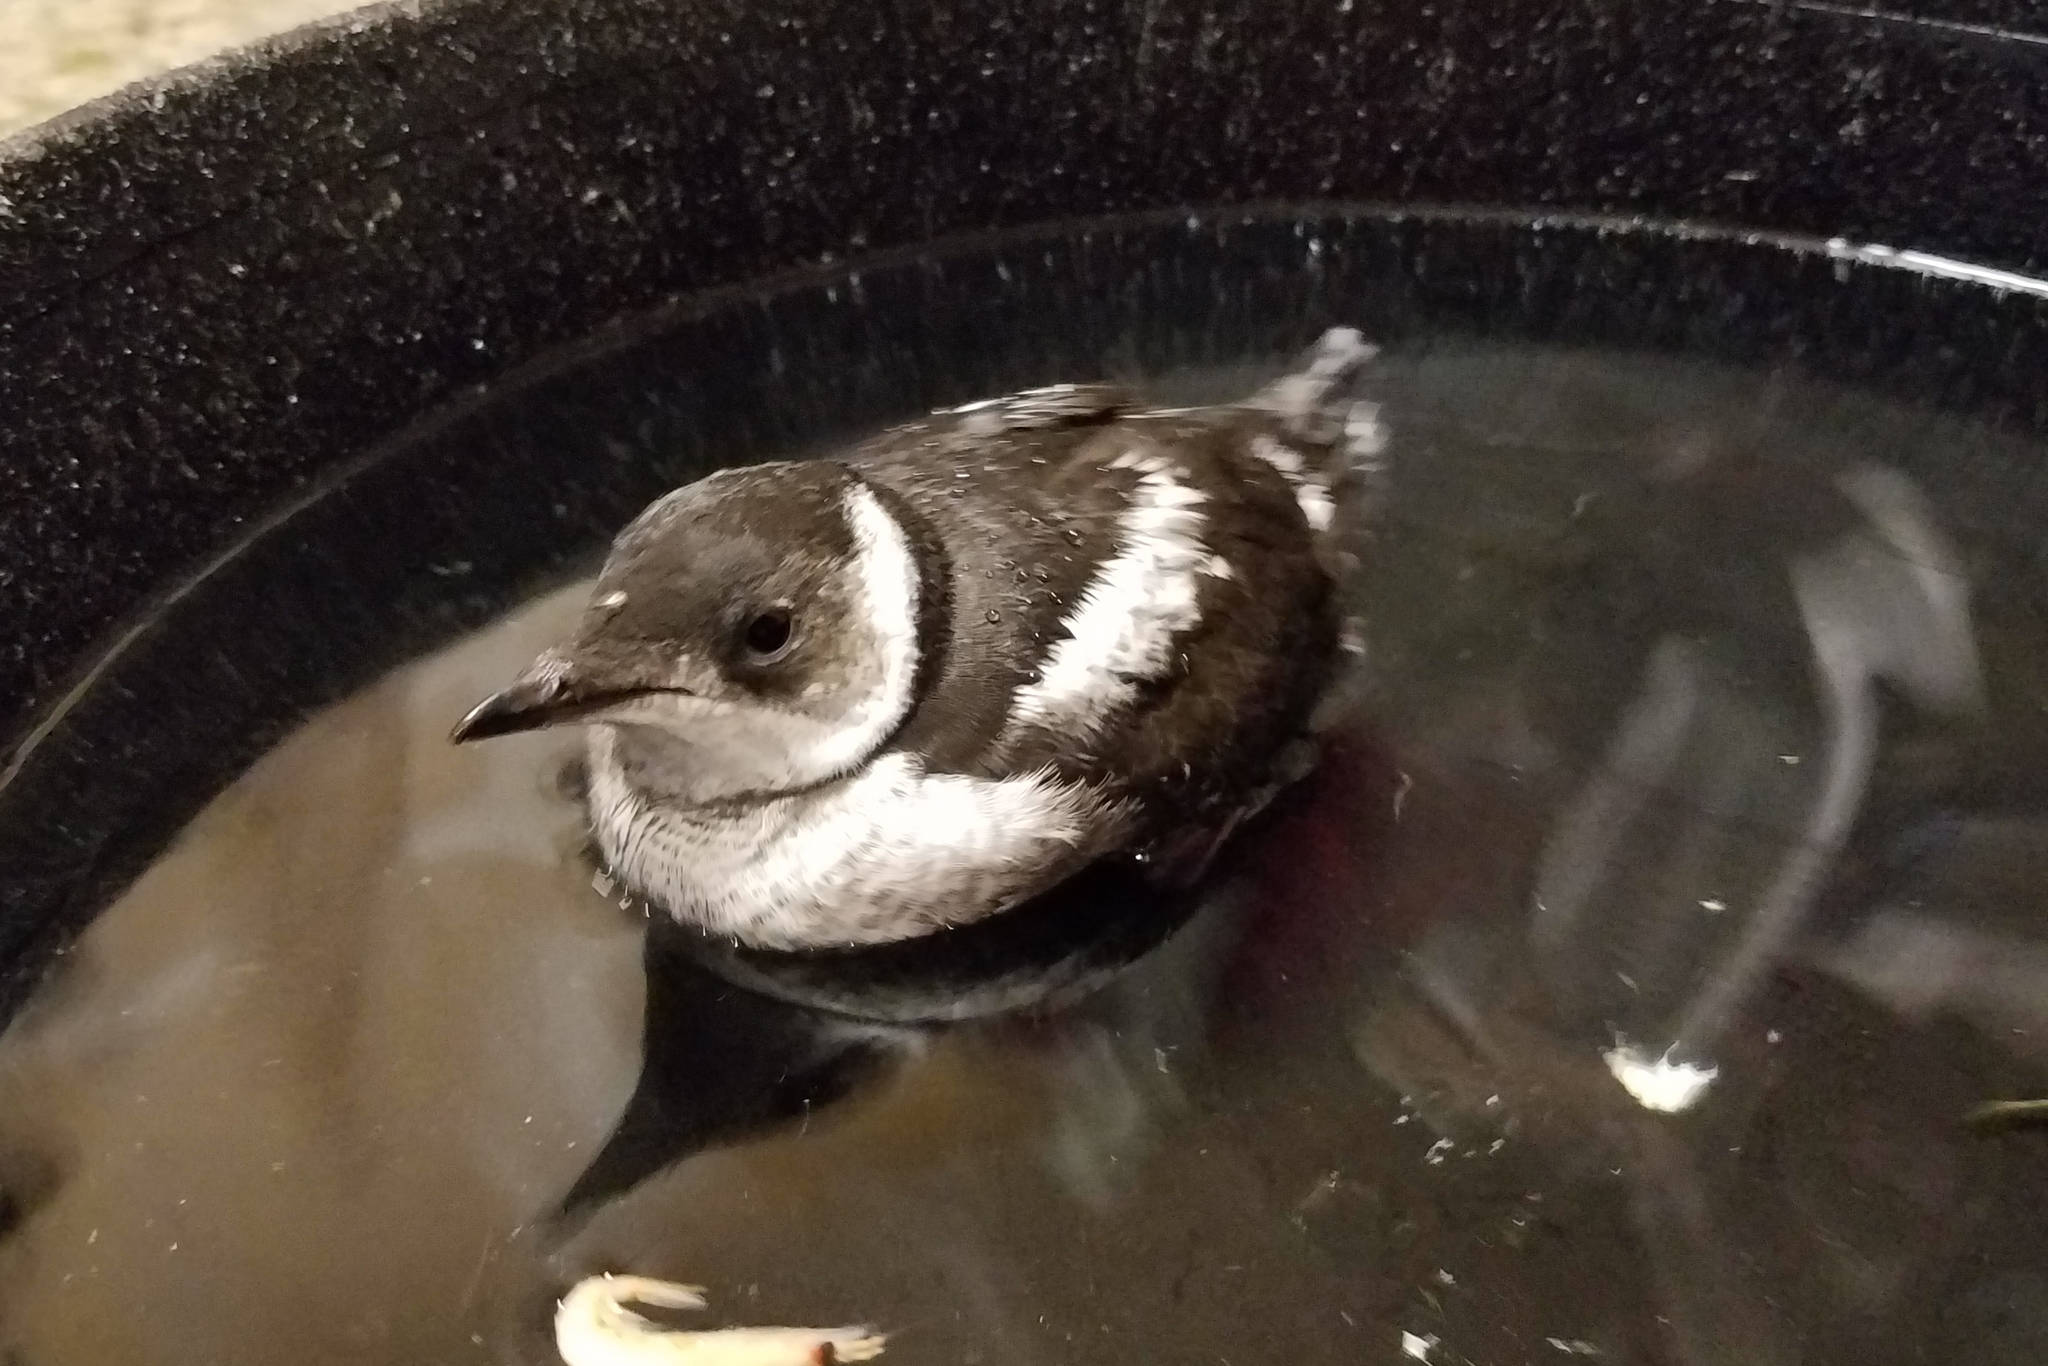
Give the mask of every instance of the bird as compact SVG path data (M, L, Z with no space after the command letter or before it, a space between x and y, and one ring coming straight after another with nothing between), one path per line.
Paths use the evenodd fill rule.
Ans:
M1363 395L1379 350L1353 328L1331 328L1280 377L1239 401L1192 408L1149 408L1121 384L1063 383L943 409L826 455L727 468L659 497L617 535L573 632L458 722L456 743L573 722L587 728L584 790L592 841L610 876L677 921L749 949L803 951L899 942L983 920L1050 891L1083 867L1124 858L1161 886L1191 885L1239 826L1313 766L1319 720L1361 642L1342 589L1358 558L1347 546L1377 488L1388 442L1379 404Z

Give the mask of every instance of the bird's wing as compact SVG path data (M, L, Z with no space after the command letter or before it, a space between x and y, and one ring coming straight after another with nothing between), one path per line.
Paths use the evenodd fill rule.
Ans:
M1140 406L1135 395L1123 386L1107 383L1051 385L944 409L895 430L882 440L907 432L984 442L1018 434L1103 425Z
M1300 734L1336 666L1343 490L1380 452L1376 410L1358 392L1374 351L1353 333L1332 332L1288 375L1237 405L1173 412L1147 411L1114 385L1065 385L962 406L897 430L868 448L869 471L904 493L915 513L943 531L947 628L931 686L901 741L943 770L993 777L1039 773L1131 794L1173 827L1156 831L1164 864L1202 863L1207 829L1225 831L1270 790L1283 752Z
M1269 784L1277 755L1297 735L1327 682L1337 636L1332 579L1290 479L1259 451L1277 439L1261 414L1228 413L1139 418L1108 427L1074 450L1060 476L1113 482L1117 494L1105 544L1075 599L1036 645L1032 675L1013 695L994 753L1003 764L1022 771L1042 764L1076 778L1125 784L1148 805L1185 822L1232 821L1231 812Z
M1119 430L1132 399L1119 388L1089 385L1029 392L937 414L883 434L858 448L847 463L880 494L905 527L923 569L918 704L897 742L936 770L999 778L1013 770L995 760L995 745L1017 692L1030 684L1038 660L1081 598L1098 564L1112 554L1129 472L1088 471L1079 454Z

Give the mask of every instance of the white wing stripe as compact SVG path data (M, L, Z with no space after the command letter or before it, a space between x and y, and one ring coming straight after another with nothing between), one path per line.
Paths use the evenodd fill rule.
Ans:
M1157 456L1129 450L1109 465L1141 471L1119 523L1118 549L1089 583L1074 611L1062 623L1065 634L1047 657L1037 681L1019 690L1010 710L1006 739L1029 727L1050 727L1081 740L1093 735L1113 712L1129 702L1142 682L1162 676L1174 660L1176 639L1199 623L1199 577L1211 560L1202 538L1205 495L1178 478L1172 466Z

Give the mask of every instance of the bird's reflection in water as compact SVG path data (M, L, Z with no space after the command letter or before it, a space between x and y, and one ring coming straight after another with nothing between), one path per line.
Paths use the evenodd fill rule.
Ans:
M1412 1099L1448 1144L1498 1147L1504 1134L1534 1146L1564 1182L1605 1175L1625 1189L1628 1220L1647 1260L1667 1334L1653 1354L1692 1366L1801 1360L1781 1306L1794 1296L1838 1312L1836 1343L1916 1337L1971 1250L1996 1190L1972 1183L1953 1141L1903 1097L1960 1107L1953 1076L1924 1034L1872 1048L1868 1024L1815 1028L1811 1002L1787 1009L1786 991L1828 993L1820 973L1913 1025L1944 1016L1975 1025L1985 1043L2039 1064L2048 1059L2048 943L2041 942L2039 874L2048 870L2048 825L2038 815L1962 814L1965 804L2004 801L2038 813L2043 789L1985 791L1984 764L1885 763L1885 741L1983 746L1985 691L1963 565L1915 488L1895 472L1861 467L1838 482L1862 523L1790 562L1790 587L1811 647L1814 724L1757 689L1709 634L1667 635L1651 646L1638 695L1622 711L1603 754L1548 823L1531 865L1522 932L1467 914L1434 926L1356 1025L1356 1053L1372 1074ZM1965 1339L1992 1360L2032 1359L2048 1326L2038 1272L1999 1274L2006 1322ZM1973 893L2000 906L2003 931L1956 923ZM1498 834L1525 808L1510 800L1482 822ZM2038 1180L2004 1193L2026 1205L2041 1198ZM1802 1038L1789 1041L1770 1021L1799 1016ZM1974 775L1968 786L1941 781L1951 768ZM1802 1217L1786 1222L1774 1195Z

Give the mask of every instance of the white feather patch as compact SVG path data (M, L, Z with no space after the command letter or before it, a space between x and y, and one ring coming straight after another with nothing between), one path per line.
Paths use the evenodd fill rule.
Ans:
M915 558L903 530L867 487L856 485L847 493L845 507L856 551L851 580L849 620L866 625L874 639L880 674L835 727L820 734L811 752L803 757L801 781L814 782L844 771L876 749L901 722L910 708L920 652L917 622L921 590Z
M1622 1041L1602 1055L1610 1071L1634 1099L1646 1108L1661 1113L1678 1113L1692 1107L1718 1077L1718 1068L1673 1061L1670 1051L1653 1059L1639 1049Z
M1036 888L1046 874L1119 829L1119 811L1088 788L1039 773L998 780L925 772L913 755L885 753L857 774L820 790L731 807L687 808L649 800L624 777L611 727L598 726L591 735L591 808L596 839L613 870L631 886L692 924L757 945L784 948L877 942L979 917Z
M1353 403L1348 411L1344 430L1346 451L1355 461L1370 462L1383 454L1387 447L1389 438L1380 414L1380 404L1360 399Z
M1326 532L1332 527L1335 515L1335 502L1329 491L1318 483L1305 482L1295 489L1296 500L1311 530L1318 534Z
M1311 530L1319 534L1329 530L1335 519L1335 502L1326 481L1310 472L1302 453L1264 434L1252 438L1251 447L1253 454L1276 470L1286 479Z
M1136 468L1141 474L1119 521L1118 550L1088 584L1074 612L1062 622L1066 635L1049 654L1037 681L1019 691L1011 707L1006 736L1031 727L1054 728L1080 739L1092 735L1112 713L1129 702L1142 682L1162 676L1174 660L1176 639L1199 623L1198 577L1211 559L1202 539L1204 494L1175 477L1173 466L1156 456L1129 450L1109 462L1111 468Z
M1277 470L1292 483L1297 483L1305 476L1305 463L1301 454L1296 450L1264 434L1252 437L1251 448L1254 455Z

